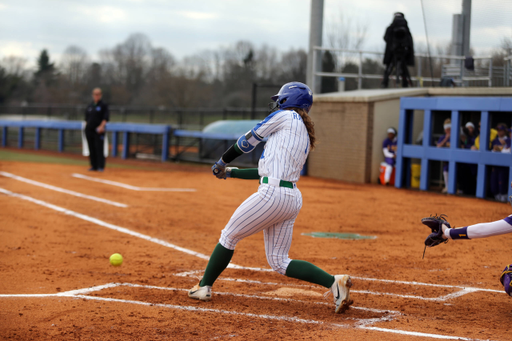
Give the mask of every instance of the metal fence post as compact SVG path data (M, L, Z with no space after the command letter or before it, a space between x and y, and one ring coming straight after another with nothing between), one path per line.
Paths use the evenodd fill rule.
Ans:
M18 148L23 148L24 132L24 128L22 127L19 128L18 139Z
M491 87L492 87L492 77L493 63L492 58L489 58L489 79L488 86Z
M124 131L123 134L123 146L122 159L127 159L129 155L129 143L130 133L126 131Z
M37 127L35 131L35 137L34 148L35 150L39 150L40 149L41 141L41 128L39 127Z
M117 157L118 151L118 133L117 131L113 131L112 134L112 157Z
M362 70L363 64L362 53L363 52L359 51L359 62L358 79L358 89L362 89Z
M58 150L59 152L63 152L64 150L64 129L59 129L58 132Z
M464 79L465 73L465 69L464 60L461 59L460 62L460 74L461 82L461 86L465 86Z
M170 127L167 127L166 131L163 135L162 148L162 162L167 161L169 157L169 145L170 131Z
M315 93L316 85L315 87L316 79L316 71L317 73L316 66L316 52L315 47L313 47L312 60L312 69L313 69L311 81L311 86L310 88L312 89L313 93Z
M2 135L2 147L6 147L7 145L7 140L8 128L9 127L6 126L2 127L3 132Z
M419 87L423 87L422 75L422 57L420 56L418 56L418 68L417 73L418 83Z

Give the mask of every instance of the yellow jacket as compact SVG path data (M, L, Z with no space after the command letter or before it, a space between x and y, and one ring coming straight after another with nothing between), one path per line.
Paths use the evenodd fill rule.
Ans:
M491 128L490 131L489 148L490 150L492 143L492 141L496 138L497 134L497 130ZM475 140L475 146L479 151L480 147L480 134Z

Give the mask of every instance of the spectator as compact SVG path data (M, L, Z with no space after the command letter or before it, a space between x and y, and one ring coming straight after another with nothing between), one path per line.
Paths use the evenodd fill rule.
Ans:
M104 142L105 138L105 130L106 124L109 119L109 110L107 104L102 101L102 92L100 88L93 88L92 95L93 101L86 107L85 118L86 123L85 132L89 149L89 155L91 167L88 171L103 171L105 167Z
M497 134L497 130L492 128L490 130L489 148L492 148L492 141L496 138ZM471 150L479 150L480 148L480 135L479 135L475 138L475 142L473 147L471 147ZM479 130L481 130L481 122L479 122Z
M506 143L502 150L502 153L509 153L510 155L511 151L512 133L512 129L508 129L509 137L509 138Z
M392 23L386 30L384 38L386 45L383 63L386 67L382 84L382 88L388 88L389 77L395 67L402 80L402 87L408 87L410 80L409 72L406 66L414 66L415 62L414 55L413 39L403 13L398 12L394 14L394 18ZM399 80L397 79L397 85Z
M383 142L383 152L385 159L385 163L384 184L389 185L392 172L395 165L396 160L397 138L396 139L397 132L395 128L391 127L387 131L388 136Z
M444 135L440 137L436 145L437 148L442 148L444 147L448 148L450 147L451 125L451 119L447 118L444 122L443 126L445 133ZM447 193L448 189L448 175L449 167L448 162L443 162L443 169L444 187L442 191L442 193Z
M465 149L469 149L474 146L477 133L474 124L471 122L467 122L463 130L465 135L467 136L467 141L464 146L463 148Z
M508 178L509 168L500 166L493 166L491 172L491 191L497 201L503 202L507 202L508 192ZM505 151L510 148L510 143L509 130L505 123L500 123L497 127L497 134L496 138L492 141L491 148L492 152L501 152Z

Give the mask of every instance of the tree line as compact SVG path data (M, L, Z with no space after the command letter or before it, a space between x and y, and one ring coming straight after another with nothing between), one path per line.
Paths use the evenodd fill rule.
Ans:
M154 46L145 34L136 33L131 35L123 42L113 47L99 51L99 58L94 62L83 48L76 46L69 46L64 52L58 64L52 61L49 51L42 50L37 60L37 68L34 73L26 69L27 59L14 56L3 58L0 63L0 104L18 105L24 102L33 103L82 104L89 102L91 91L94 87L101 87L106 101L118 105L146 105L172 107L247 107L251 105L252 83L279 84L294 80L305 82L306 78L307 52L302 49L290 49L284 52L267 45L257 47L249 41L240 41L230 46L201 52L179 61L167 49ZM262 89L262 92L274 93L279 89Z

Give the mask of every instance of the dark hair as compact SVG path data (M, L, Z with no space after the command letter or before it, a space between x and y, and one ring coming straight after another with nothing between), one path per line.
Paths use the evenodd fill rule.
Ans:
M298 113L301 117L306 127L309 136L311 148L312 151L315 148L316 142L315 132L314 127L314 123L311 118L305 110L300 108L289 108L291 109Z

